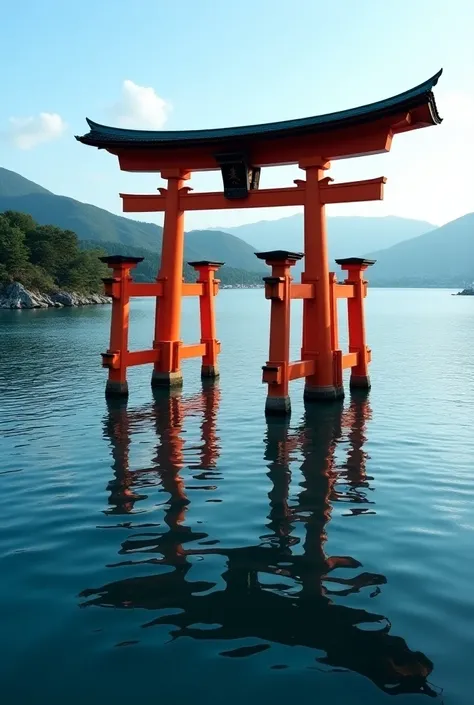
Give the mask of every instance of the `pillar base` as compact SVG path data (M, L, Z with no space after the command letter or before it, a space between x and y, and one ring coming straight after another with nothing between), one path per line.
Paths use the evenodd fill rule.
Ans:
M313 402L329 402L344 399L344 390L343 386L305 386L304 393L304 401Z
M220 375L219 369L218 365L202 365L201 370L201 379L217 379Z
M369 375L351 375L350 380L350 389L354 389L369 390L371 387L371 381Z
M181 371L175 372L162 372L153 370L151 381L151 386L155 388L173 389L174 388L182 387L183 383L183 379Z
M275 416L283 416L291 414L291 401L289 396L279 397L275 397L267 396L265 406L265 414Z
M106 398L128 397L129 391L127 382L121 382L117 381L107 380L105 390L105 394Z

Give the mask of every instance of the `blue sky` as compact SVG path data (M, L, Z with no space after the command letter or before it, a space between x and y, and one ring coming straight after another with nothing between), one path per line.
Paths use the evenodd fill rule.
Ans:
M151 193L161 184L159 176L122 173L114 156L77 143L72 136L87 132L86 116L99 122L157 129L204 128L282 120L348 108L391 96L424 81L442 67L445 71L435 92L443 125L395 137L390 154L335 163L330 175L341 181L384 175L388 177L384 203L331 206L330 214L399 215L443 223L474 210L474 3L470 0L402 0L396 4L378 0L297 0L239 0L233 3L216 0L83 0L74 3L63 0L24 0L2 8L2 39L0 47L3 87L0 108L0 165L15 171L57 193L121 213L120 191ZM297 208L187 214L186 229L230 225L292 214ZM264 170L260 186L290 185L300 174L296 167ZM193 176L194 189L220 189L219 173ZM143 220L160 222L160 214L143 214Z

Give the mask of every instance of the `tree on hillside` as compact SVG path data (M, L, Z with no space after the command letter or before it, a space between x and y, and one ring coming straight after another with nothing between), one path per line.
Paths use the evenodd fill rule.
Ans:
M79 252L77 236L72 231L64 230L51 225L38 226L26 233L26 245L30 254L30 260L33 264L49 271L57 285L61 287L70 285L72 265Z
M154 282L160 266L160 255L144 248L110 242L99 243L94 241L80 240L80 247L85 250L93 249L97 252L97 247L103 247L107 255L127 255L137 257L143 257L143 261L138 264L137 268L133 270L133 279L138 282ZM262 273L244 270L223 265L219 270L217 276L222 285L253 286L263 285ZM185 262L183 268L183 276L186 282L195 282L198 274L190 265Z
M29 230L33 230L37 225L31 215L25 213L8 210L3 214L8 221L11 226L19 228L23 233L27 233Z
M78 238L74 232L51 225L39 225L27 214L11 211L0 214L0 282L18 281L26 286L44 291L49 291L61 289L80 292L98 292L102 290L102 278L107 275L107 267L97 259L102 252L97 249L85 252L80 249Z
M13 277L17 276L21 272L28 262L28 251L25 242L25 233L17 227L11 225L7 217L0 215L0 262L8 273Z

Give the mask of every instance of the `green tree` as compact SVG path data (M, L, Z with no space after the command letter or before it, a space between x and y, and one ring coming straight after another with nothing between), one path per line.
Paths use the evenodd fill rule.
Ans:
M50 225L38 226L29 230L26 234L26 244L29 250L31 263L46 269L52 275L58 286L67 286L72 262L76 257L79 250L77 237L72 231L66 230Z
M9 210L4 212L4 216L8 221L12 227L16 227L20 229L25 234L37 227L37 225L31 215L24 213Z
M0 263L0 286L9 283L10 279L10 275L9 274L6 266L2 263Z
M22 230L15 226L11 226L8 219L2 213L0 216L0 262L6 269L9 275L13 278L17 275L28 262L28 251L25 245L25 235Z
M18 281L29 287L45 291L63 289L85 293L102 291L102 278L107 275L107 267L97 259L104 252L97 250L81 251L76 233L50 225L39 225L27 214L11 211L0 214L0 282Z
M99 260L100 252L93 250L78 252L70 264L69 270L63 281L62 285L67 289L78 291L99 291L103 288L102 279L109 274L107 267Z

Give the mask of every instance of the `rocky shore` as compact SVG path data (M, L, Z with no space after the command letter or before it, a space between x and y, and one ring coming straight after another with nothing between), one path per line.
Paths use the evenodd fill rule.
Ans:
M474 296L474 286L470 286L472 287L468 287L457 293L456 295L463 296Z
M106 304L111 303L111 298L97 294L84 295L72 292L59 291L46 294L27 290L22 284L15 282L0 288L0 309L28 309L74 307L87 305Z

